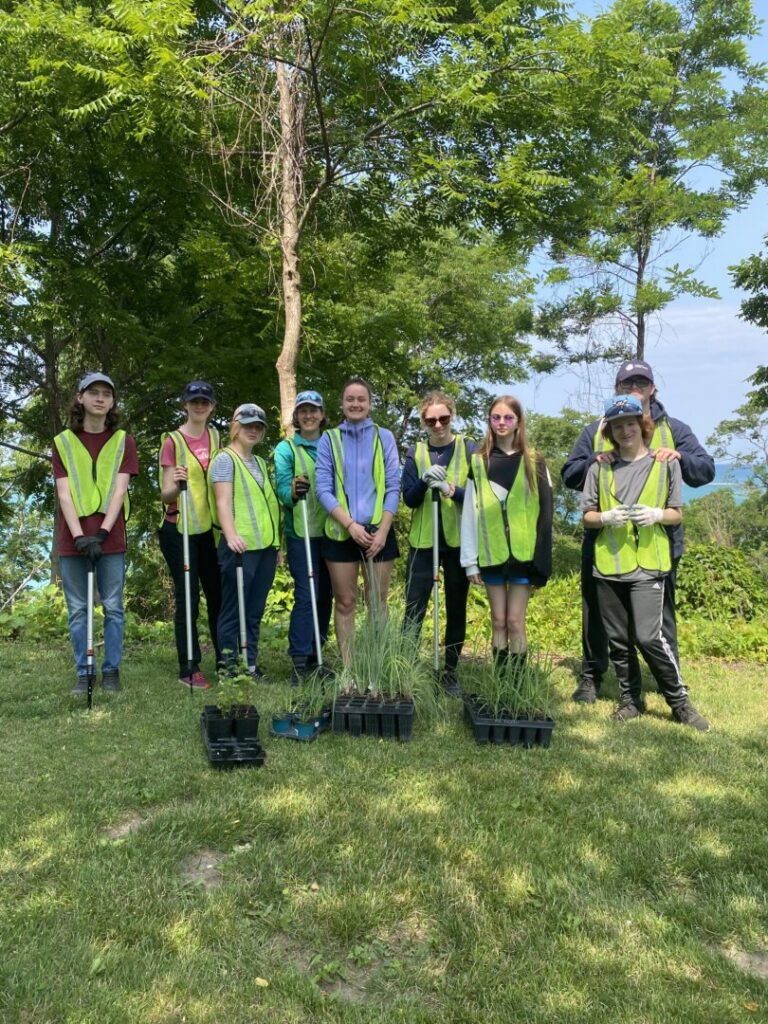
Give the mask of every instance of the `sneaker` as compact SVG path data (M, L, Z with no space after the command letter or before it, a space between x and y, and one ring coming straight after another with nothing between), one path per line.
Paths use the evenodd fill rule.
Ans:
M461 697L461 690L458 679L457 674L455 669L445 669L441 675L440 680L442 686L446 694L453 697Z
M199 669L188 675L180 675L179 680L182 684L195 689L206 689L210 688L210 683Z
M87 695L87 676L78 676L76 684L70 691L70 695L76 696Z
M253 676L255 680L265 680L266 678L265 674L258 665L252 665L248 667L249 673Z
M585 703L590 704L597 701L600 690L600 684L595 684L592 680L586 679L582 679L572 695L572 700L578 703Z
M115 693L120 691L121 687L120 685L119 670L115 669L102 672L102 687L104 691Z
M644 707L632 700L627 700L620 703L610 716L612 721L625 722L640 717L644 712Z
M710 724L697 710L688 700L682 705L672 709L672 716L679 723L690 726L698 731L705 732L710 731Z

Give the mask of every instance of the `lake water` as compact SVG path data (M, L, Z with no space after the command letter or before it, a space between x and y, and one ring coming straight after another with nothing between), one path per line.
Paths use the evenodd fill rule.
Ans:
M736 469L729 463L716 463L716 473L714 481L710 484L695 489L683 484L683 499L684 503L704 496L724 487L730 488L735 494L737 501L743 500L744 494L744 486L750 479L752 475L748 466Z

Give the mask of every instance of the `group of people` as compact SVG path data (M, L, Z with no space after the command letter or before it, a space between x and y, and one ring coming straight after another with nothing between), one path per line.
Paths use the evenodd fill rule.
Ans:
M272 469L255 450L264 440L268 419L259 404L243 403L232 414L225 447L211 421L216 405L214 388L206 381L190 381L182 395L184 422L161 438L158 481L164 510L158 539L175 586L175 634L181 683L205 690L197 625L200 588L204 592L217 665L232 666L241 652L237 569L242 567L248 670L259 679L259 630L281 550L283 536L295 593L287 637L294 684L316 670L330 674L321 657L332 617L340 658L349 664L360 573L369 610L385 610L398 543L393 526L401 497L411 511L404 626L420 630L434 585L433 551L436 545L444 583L446 623L441 683L450 694L460 693L457 670L465 638L468 586L485 585L490 611L494 671L515 671L527 658L526 616L531 590L545 585L552 572L553 487L544 459L528 443L522 405L512 394L495 397L487 411L485 435L480 445L454 430L455 404L450 396L434 390L419 405L424 438L408 448L402 469L394 434L372 421L372 389L362 377L351 377L342 388L340 425L329 428L324 399L315 389L298 393L293 414L294 434L275 446ZM623 722L644 712L637 649L642 654L677 720L704 731L710 726L690 702L679 670L674 609L675 570L681 554L681 478L694 486L710 482L715 466L686 425L669 418L656 398L652 369L643 361L623 363L604 416L584 430L562 471L565 484L583 491L583 668L574 700L588 703L597 699L609 652L619 681L619 703L613 717ZM80 379L67 429L55 437L53 462L60 508L59 549L77 677L74 694L87 692L86 575L94 567L105 617L102 683L105 690L120 690L128 484L138 471L135 442L118 426L116 385L105 373L92 372ZM437 538L433 533L433 503L437 503Z

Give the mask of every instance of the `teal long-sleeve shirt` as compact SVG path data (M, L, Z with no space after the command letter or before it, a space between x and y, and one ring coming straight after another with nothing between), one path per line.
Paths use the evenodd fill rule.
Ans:
M296 468L294 464L294 453L289 440L283 440L278 443L274 451L275 483L278 498L285 511L284 519L286 535L295 538L297 534L293 526L293 510L295 506L292 495L292 479L300 473L300 467ZM308 440L295 433L293 439L294 444L303 448L310 459L316 462L318 439Z

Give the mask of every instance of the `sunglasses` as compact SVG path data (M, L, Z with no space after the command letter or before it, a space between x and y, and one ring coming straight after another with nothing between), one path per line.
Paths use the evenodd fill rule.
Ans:
M644 389L653 386L651 381L643 377L631 377L620 382L619 387L635 387Z
M434 417L424 417L424 422L426 426L433 428L439 424L441 426L445 426L451 421L451 414Z
M495 424L499 424L503 421L505 424L510 425L517 421L517 416L514 414L498 414L492 413L490 416L490 421Z

